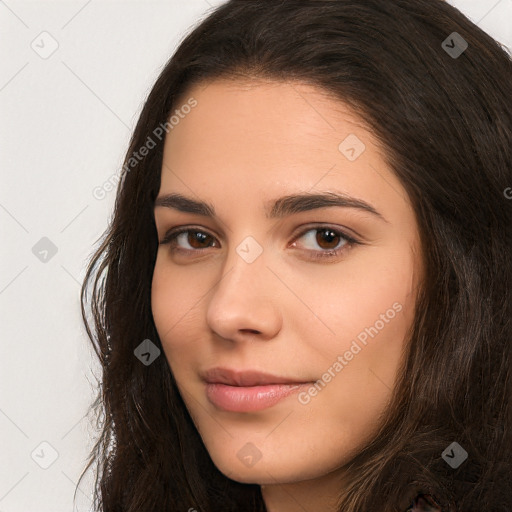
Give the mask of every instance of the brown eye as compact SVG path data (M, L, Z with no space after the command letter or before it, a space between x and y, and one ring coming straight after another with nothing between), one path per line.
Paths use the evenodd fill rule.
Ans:
M190 251L204 249L209 247L218 246L214 237L203 231L191 229L181 229L177 230L170 230L159 244L164 245L169 244L173 250L177 250Z
M189 230L181 234L188 234L186 239L190 246L196 249L201 249L209 246L205 244L213 238L211 236L205 233L198 231Z
M359 241L339 230L326 226L322 226L314 228L310 228L302 232L300 236L296 238L291 246L305 249L311 258L319 260L328 258L332 259L338 257L353 246L360 244Z
M302 239L306 242L300 244L308 249L316 251L322 250L325 251L330 251L337 250L352 241L350 238L331 228L327 227L310 229L304 232L297 240Z
M327 226L322 226L314 228L310 228L302 232L302 234L296 238L291 246L305 249L311 259L315 259L328 258L332 259L338 257L353 246L361 243L357 240L341 231ZM178 229L170 230L160 242L161 245L169 244L171 252L192 256L195 252L198 256L203 250L212 247L220 247L215 237L201 230L186 228L180 228ZM299 243L302 238L303 241Z
M316 230L316 241L319 246L323 249L330 250L336 249L340 239L342 238L338 233L328 228L324 229Z

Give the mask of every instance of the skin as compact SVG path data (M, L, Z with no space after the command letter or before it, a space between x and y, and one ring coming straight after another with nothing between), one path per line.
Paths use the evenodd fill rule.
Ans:
M343 484L344 465L370 441L389 402L406 343L423 268L418 229L413 210L403 186L387 166L375 138L345 104L307 83L217 80L188 90L182 105L192 96L198 103L166 136L159 197L173 192L213 204L218 219L159 206L154 209L159 242L172 227L185 226L209 235L201 243L184 234L172 245L159 245L152 285L152 307L155 323L169 364L191 416L216 467L227 476L239 482L259 483L269 512L335 510L336 497ZM263 411L238 413L221 410L208 401L200 372L216 366L255 370L312 382L318 381L367 327L374 326L395 303L402 307L365 345L354 355L308 403L301 403L296 393ZM290 214L278 219L267 219L264 208L267 202L288 194L338 191L371 204L385 220L361 209L333 206ZM356 134L366 149L352 162L337 147L350 134ZM247 236L252 236L264 251L250 264L235 250ZM262 457L253 466L245 465L236 454L249 442ZM361 243L350 246L337 234L333 241L321 236L326 226L355 237ZM315 260L312 255L344 246L340 254Z

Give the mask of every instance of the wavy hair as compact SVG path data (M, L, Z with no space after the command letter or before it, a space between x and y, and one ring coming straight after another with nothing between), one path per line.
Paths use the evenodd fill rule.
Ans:
M151 282L158 244L153 208L160 183L164 139L151 136L166 123L192 86L220 78L291 81L313 84L351 106L383 146L386 161L409 195L419 226L427 277L418 294L415 317L392 399L376 436L346 465L349 480L338 496L340 512L404 511L418 493L432 494L444 512L509 512L512 508L512 115L512 61L510 52L449 4L441 0L231 0L214 9L188 33L161 72L147 98L131 138L117 192L113 215L87 270L81 293L83 318L102 370L97 399L91 407L103 421L85 471L95 464L94 506L105 512L182 511L194 509L200 512L265 512L260 486L232 481L215 467L188 413L165 356L145 367L134 355L134 348L149 338L163 351L151 312ZM455 442L466 451L469 457L457 468L448 463L445 450ZM155 146L135 162L133 156L152 137Z

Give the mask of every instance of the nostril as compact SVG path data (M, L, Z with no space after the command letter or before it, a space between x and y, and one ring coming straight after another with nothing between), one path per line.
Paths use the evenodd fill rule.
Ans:
M260 334L260 331L252 329L241 329L242 332L258 334Z

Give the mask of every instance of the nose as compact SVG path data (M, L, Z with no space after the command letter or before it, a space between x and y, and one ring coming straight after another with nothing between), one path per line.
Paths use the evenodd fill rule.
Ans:
M225 271L219 281L212 290L207 308L206 319L208 325L217 335L227 340L236 341L254 341L256 335L259 340L269 340L273 338L279 333L282 323L281 311L277 302L276 286L282 286L272 271L267 268L264 257L265 251L255 260L249 263L242 258L233 248L223 267Z

